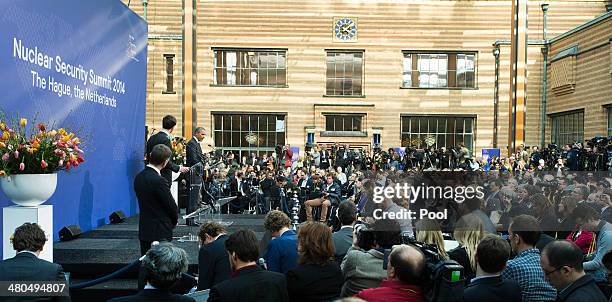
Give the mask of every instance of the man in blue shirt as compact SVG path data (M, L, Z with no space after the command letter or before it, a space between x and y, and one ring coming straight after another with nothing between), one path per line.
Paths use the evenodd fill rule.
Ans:
M288 271L296 267L298 259L297 240L297 235L295 231L291 229L291 220L286 214L275 209L267 214L264 221L264 228L271 233L272 239L268 245L264 258L266 262L268 270L285 274Z
M515 258L508 261L506 268L502 272L502 278L506 280L514 280L519 286L521 290L523 302L542 301L555 301L558 292L545 280L545 275L540 264L540 252L535 246L541 234L540 228L537 219L532 216L526 215L520 215L515 217L508 231L512 249L518 254Z

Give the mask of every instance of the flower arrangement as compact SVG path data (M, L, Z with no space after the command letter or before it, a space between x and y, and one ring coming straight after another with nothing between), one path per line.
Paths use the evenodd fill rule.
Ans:
M178 137L178 136L173 138L171 143L172 145L172 162L176 164L184 164L186 156L185 141L186 140L182 137Z
M24 118L13 119L10 123L2 113L0 116L0 177L15 174L49 174L61 170L69 170L78 166L84 162L83 151L79 148L81 141L74 133L66 131L66 129L62 128L55 130L48 130L45 124L40 123L27 130L28 120Z

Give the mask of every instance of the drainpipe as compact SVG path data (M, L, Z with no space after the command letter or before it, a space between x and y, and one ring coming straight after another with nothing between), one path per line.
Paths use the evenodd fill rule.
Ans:
M499 92L499 64L500 48L498 44L494 44L493 54L495 58L495 66L494 99L494 104L493 137L493 148L497 148L498 136L498 114Z
M142 1L143 7L143 11L144 19L147 20L147 10L148 0L144 0Z
M541 104L540 136L540 144L543 149L545 142L545 136L547 101L547 89L548 51L549 51L547 35L547 18L548 4L542 4L541 6L543 13L543 37L544 45L541 50L543 55L542 81Z

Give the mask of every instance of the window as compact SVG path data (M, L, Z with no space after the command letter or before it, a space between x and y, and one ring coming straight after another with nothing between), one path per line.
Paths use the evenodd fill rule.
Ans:
M608 108L607 110L608 122L608 131L607 129L608 136L612 136L612 108Z
M287 70L286 65L286 51L282 50L251 50L247 49L241 50L228 50L218 49L214 51L214 74L213 76L215 85L235 86L255 86L278 87L283 87L287 85L286 74Z
M476 73L476 53L432 53L404 52L402 82L402 87L409 88L476 88L476 82L475 75Z
M343 131L362 132L362 123L363 115L326 115L326 131Z
M327 51L326 91L326 95L331 96L363 96L363 52L349 52Z
M552 116L552 134L551 141L558 145L571 144L577 142L583 142L584 130L584 110L567 113L563 113Z
M164 54L165 61L166 65L166 87L165 91L162 92L165 93L175 93L174 89L173 88L174 79L173 68L174 70L173 62L175 55L173 54Z
M429 146L436 148L457 146L463 142L468 149L473 150L474 132L474 124L476 119L472 117L434 116L403 116L401 119L401 138L403 147L413 146L419 148L425 148Z
M228 113L221 113L217 114L213 114L213 138L216 147L224 151L232 151L243 156L252 153L260 154L273 152L276 145L285 145L285 115L277 114L256 114L242 113L238 114Z

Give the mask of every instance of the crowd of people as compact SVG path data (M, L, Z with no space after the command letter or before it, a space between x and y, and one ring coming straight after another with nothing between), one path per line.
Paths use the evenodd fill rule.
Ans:
M486 161L489 168L463 169L474 164L464 146L457 147L452 163L445 168L444 159L431 166L432 160L412 162L405 160L419 151L410 151L402 158L390 149L391 156L378 151L370 160L361 152L337 145L330 153L325 146L314 146L306 159L293 161L290 147L278 148L278 155L235 159L232 155L206 154L198 147L204 136L204 128L197 128L188 148L186 163L171 163L171 134L177 120L168 115L163 121L164 131L150 138L147 147L148 166L135 178L134 186L140 209L139 237L143 262L141 270L142 286L137 296L118 298L114 301L194 301L188 297L175 294L187 268L186 252L172 245L172 230L177 226L179 209L170 192L169 170L185 173L200 165L203 186L200 205L189 199L187 209L213 203L220 197L234 195L225 212L266 214L263 226L266 231L261 240L252 230L241 230L231 233L219 222L203 221L199 227L199 244L197 283L192 290L209 290L209 301L431 301L437 291L452 290L445 297L459 301L607 301L610 294L608 278L612 264L612 193L608 171L575 171L564 165L568 159L557 161L561 165L549 169L550 158L535 158L536 167L522 147L514 159ZM25 255L37 256L46 240L35 225L24 225L24 231L16 230L13 242L18 257L0 263L1 278L20 278L6 273L11 268L11 261L26 261ZM404 196L376 196L383 189L401 185L460 188L482 193L455 199L442 196L431 198L416 194ZM460 273L442 280L453 286L432 288L432 268L435 263L456 264ZM442 218L420 217L400 214L419 211L446 213ZM62 275L61 267L47 265L54 278ZM523 164L526 155L530 164Z

